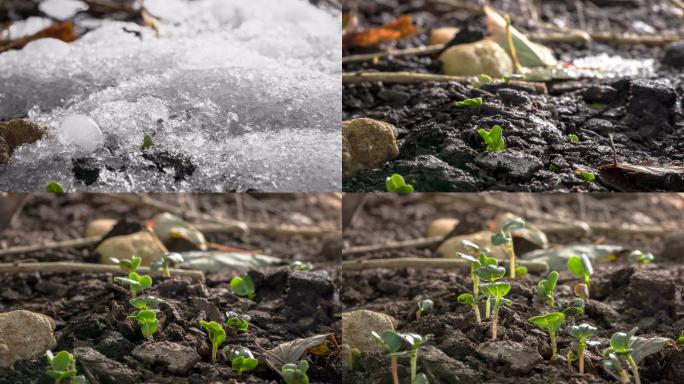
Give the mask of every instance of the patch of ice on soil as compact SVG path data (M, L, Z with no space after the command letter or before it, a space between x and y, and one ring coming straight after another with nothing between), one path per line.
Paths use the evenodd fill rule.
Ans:
M55 54L54 49L30 47L0 54L0 120L26 116L48 127L48 134L42 141L18 149L8 165L0 168L0 190L42 190L49 179L58 180L69 190L163 191L203 190L212 191L256 189L274 191L337 190L341 189L341 78L340 16L314 7L304 0L257 0L241 1L205 0L150 0L150 11L160 19L162 34L160 40L154 39L154 32L132 23L91 19L79 14L76 24L93 30L69 45L66 54ZM75 114L87 116L98 125L104 135L104 144L91 155L103 166L98 183L88 187L73 178L70 159L82 156L81 150L58 139L57 129L66 117ZM155 148L188 156L198 169L188 180L175 182L173 170L160 174L148 160L143 159L139 147L145 134L151 134Z

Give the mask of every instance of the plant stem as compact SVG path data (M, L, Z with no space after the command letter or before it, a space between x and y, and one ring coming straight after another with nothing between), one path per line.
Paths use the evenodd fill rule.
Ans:
M485 318L490 318L491 310L490 297L487 297L485 303Z
M638 366L631 354L628 354L626 359L632 371L633 377L634 375L635 384L640 384L640 377L638 371Z
M506 243L506 250L509 256L509 260L510 278L515 280L516 276L516 271L515 273L516 266L516 262L515 255L512 242L512 238L510 241Z
M144 333L145 339L150 342L154 342L154 339L152 334Z
M171 277L171 275L168 264L166 263L164 263L163 266L163 276L169 278Z
M397 367L397 357L392 355L391 360L391 372L393 380L393 384L400 384Z
M217 360L217 355L218 345L216 344L212 344L212 362L216 362Z
M491 340L496 340L497 334L497 325L498 315L500 303L500 299L497 297L495 300L493 312L493 317L491 325Z
M584 348L581 344L578 346L579 356L579 370L580 374L584 374Z
M630 380L626 370L625 371L624 369L619 372L619 376L622 384L629 384L630 382Z
M476 297L478 296L479 292L479 276L478 278L473 267L471 267L471 277L473 284L473 296Z
M482 321L478 305L477 304L473 304L472 306L475 314L477 324L480 325Z
M548 305L551 307L555 307L555 301L553 295L552 293L552 295L549 299L548 301Z
M553 332L549 332L550 339L552 350L552 354L551 358L553 359L557 354L556 334L555 331Z
M415 380L416 375L417 371L417 349L413 348L410 354L411 375L411 382L412 384Z

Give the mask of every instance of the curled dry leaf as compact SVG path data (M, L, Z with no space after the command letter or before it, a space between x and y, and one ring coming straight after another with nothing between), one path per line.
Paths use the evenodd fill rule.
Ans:
M346 47L369 47L376 46L385 42L393 41L412 36L418 33L418 29L414 24L411 16L403 15L389 22L382 27L374 28L370 28L363 30L352 32L347 32L343 38L343 45Z
M265 357L268 365L275 371L280 373L280 368L284 364L289 363L296 364L308 352L315 354L326 350L321 348L321 344L325 346L326 342L330 342L339 350L336 339L333 334L321 334L310 337L297 339L281 344L274 348L266 351Z

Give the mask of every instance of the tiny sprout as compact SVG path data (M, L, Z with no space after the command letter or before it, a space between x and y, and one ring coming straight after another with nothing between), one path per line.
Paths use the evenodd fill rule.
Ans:
M458 107L469 107L471 108L478 109L483 105L483 101L482 97L478 97L476 98L472 98L466 99L462 101L455 102L454 105Z
M522 277L527 275L528 274L528 270L527 267L523 266L516 266L515 269L517 278L518 277Z
M314 268L313 264L309 262L294 261L291 265L291 267L295 270L303 271L305 272L309 272L313 270Z
M143 150L145 150L153 146L154 144L152 139L150 135L149 134L145 134L143 138L143 142L140 148Z
M481 84L491 84L493 81L492 77L486 74L482 74L478 75L478 82Z
M586 323L581 324L569 327L567 331L569 335L570 335L578 340L577 345L577 352L579 363L579 370L580 374L584 374L584 353L586 349L587 345L587 339L594 334L597 328L591 325ZM569 362L572 359L568 358Z
M458 302L463 304L470 305L475 315L477 325L481 324L481 317L478 305L479 300L470 293L463 293L457 297Z
M255 288L254 283L251 277L246 273L241 276L237 276L231 279L230 284L232 288L234 293L238 296L242 297L246 297L252 301L255 297Z
M409 354L410 358L411 376L411 383L415 383L417 376L417 366L418 350L425 341L423 337L417 334L411 333L403 333L401 335L406 343L410 346L410 350Z
M288 363L283 365L281 369L281 374L286 384L309 384L309 379L306 373L308 371L309 365L306 360L301 360L296 364Z
M600 111L604 110L607 108L607 104L601 103L593 103L589 105L590 108L595 110Z
M229 311L225 313L227 318L226 325L228 328L233 330L236 332L244 332L248 330L249 326L249 322L252 318L248 315L240 315L233 311Z
M574 323L574 317L580 316L584 314L585 310L585 303L584 299L580 298L575 298L563 304L561 311L566 317L571 317Z
M404 341L400 334L392 330L387 330L381 335L374 331L371 332L372 337L378 344L387 350L391 362L390 369L394 384L399 384L399 380L397 368L397 360Z
M579 169L574 172L579 175L582 180L589 183L594 182L596 179L596 175L588 171Z
M129 302L134 308L142 310L151 309L157 309L162 305L160 304L167 303L162 299L160 299L153 296L147 296L143 297L139 297L130 299Z
M58 194L65 193L65 191L63 187L59 182L55 181L50 181L46 186L45 191L51 193L56 193Z
M162 273L164 277L171 277L170 266L176 265L184 262L184 259L182 255L178 253L165 253L160 256L160 260L152 262L149 268L153 271L156 271L162 268Z
M548 168L550 172L552 172L556 173L560 171L560 169L557 165L553 164L550 164Z
M632 333L620 332L615 332L610 339L610 347L603 351L604 357L608 357L612 353L616 354L619 360L621 359L627 362L633 375L636 384L640 384L640 377L636 361L632 355L633 350L630 345ZM619 371L615 371L620 375Z
M579 144L580 141L578 136L574 133L569 135L569 139L572 143L577 144Z
M423 314L424 315L431 313L434 309L434 303L432 300L428 299L424 299L424 300L419 301L417 306L418 308L416 312L416 318L420 318Z
M551 271L546 279L539 281L537 291L540 297L547 300L547 305L550 307L555 307L554 292L559 276L558 272L554 271Z
M635 262L639 265L650 263L654 261L654 256L652 253L648 252L643 252L639 250L635 250L629 254L629 259L634 262Z
M684 345L684 332L683 330L680 334L680 336L676 339L676 343L678 346L683 345Z
M136 314L128 316L128 318L133 319L140 325L142 333L147 341L152 342L154 341L153 335L157 331L159 322L156 317L156 310L144 309L137 312Z
M496 340L497 334L497 325L499 310L501 303L510 304L510 300L503 298L511 290L511 284L504 282L493 282L489 283L481 284L480 288L481 288L484 295L494 299L494 305L492 314L491 331L491 340Z
M69 384L74 384L85 383L85 378L82 376L77 376L76 361L73 355L67 351L60 351L55 355L49 350L45 353L50 367L47 371L46 374L55 380L55 384L61 384L62 380L69 379Z
M476 276L481 280L488 282L493 282L502 278L506 275L506 270L504 267L500 267L496 265L489 264L483 266L476 271ZM485 317L488 318L490 317L491 307L491 302L488 297L485 301ZM481 287L481 284L478 285Z
M246 347L226 347L222 350L224 354L231 363L231 369L239 374L237 375L242 375L242 373L250 371L254 369L258 366L258 360L254 358L251 350Z
M142 259L133 255L130 259L126 259L110 258L111 262L118 265L120 269L128 273L136 272L142 261Z
M502 225L500 231L491 236L491 241L493 245L504 245L506 251L509 257L510 279L516 279L516 260L513 241L512 232L514 230L522 228L526 225L523 219L516 217L505 221Z
M603 364L606 369L610 372L615 372L615 373L622 384L626 384L630 383L630 380L626 370L624 368L617 354L613 352L604 352L604 357Z
M212 345L212 353L211 351L212 362L217 362L217 355L218 347L222 344L226 337L225 331L221 325L215 321L207 322L203 320L200 320L199 323L207 332Z
M467 240L461 241L461 245L472 251L473 254L479 254L477 258L473 256L457 253L461 258L469 262L470 262L470 274L473 285L473 293L476 297L479 293L479 278L476 272L478 269L486 265L497 265L497 260L494 258L488 257L485 251L481 250L479 246Z
M414 188L411 184L407 184L404 179L401 175L395 173L386 179L385 183L387 192L398 193L406 194L414 192Z
M568 259L567 264L568 269L574 276L583 278L583 282L589 290L590 286L590 277L594 272L592 264L590 260L587 255L583 254L580 256L573 256Z
M502 81L507 84L508 83L512 80L523 81L526 79L525 75L517 74L508 74L510 75L505 75L502 77Z
M479 128L478 132L485 142L487 146L486 147L486 152L500 152L504 151L505 147L505 141L503 137L502 129L500 125L493 125L489 131L483 128Z
M130 272L127 278L119 277L115 277L114 280L116 282L123 285L128 285L131 293L131 297L135 298L139 292L149 288L152 286L152 278L148 275L139 275L135 272Z
M535 316L529 319L530 322L536 325L542 329L548 332L550 338L550 342L552 350L552 359L557 355L556 333L560 328L565 319L565 315L560 312L554 312L538 316Z

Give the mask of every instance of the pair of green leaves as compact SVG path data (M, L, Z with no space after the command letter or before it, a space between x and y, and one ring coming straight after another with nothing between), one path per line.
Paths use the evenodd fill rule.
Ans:
M530 318L529 319L530 322L536 325L540 328L546 331L550 334L555 334L560 328L563 323L565 319L565 315L561 312L554 312L541 315Z
M249 326L249 322L252 318L248 315L241 315L233 311L229 311L225 313L227 317L226 326L231 329L237 332L244 332L248 330Z
M218 347L225 341L226 337L226 333L223 327L218 322L214 321L207 322L203 320L199 321L200 326L206 330L209 338L212 345L212 362L215 362L217 359L217 355Z
M540 297L547 300L548 305L551 307L555 307L554 296L554 292L559 276L558 272L554 271L551 271L546 279L541 280L538 284L537 292Z
M501 299L510 292L511 286L509 283L503 282L493 282L487 283L480 284L480 288L483 294L501 301ZM505 275L505 269L504 272Z
M131 259L126 259L110 258L111 262L118 265L120 269L128 273L136 272L142 261L142 259L136 256L132 256Z
M226 347L223 351L226 356L231 363L231 369L241 375L242 373L250 371L254 369L258 366L258 361L253 355L250 349L246 347Z
M138 323L145 338L149 340L149 341L153 341L153 334L157 331L159 323L156 317L157 311L150 309L142 309L135 314L127 317L133 319Z
M577 277L583 278L584 283L588 288L590 281L590 276L593 274L594 270L591 262L587 255L583 254L580 256L573 256L568 259L567 264L568 269L570 273Z
M634 250L628 256L630 260L639 264L645 264L650 263L654 261L654 256L652 253L648 252L643 252L639 250Z
M503 137L502 129L500 125L493 125L489 131L483 128L479 128L478 132L483 139L486 145L486 152L500 152L504 151L505 147L505 141Z
M314 268L313 264L310 262L294 261L291 265L292 269L295 270L301 271L308 272L312 271Z
M281 374L286 384L309 384L309 379L307 373L309 366L308 362L305 360L300 360L297 364L289 363L283 365L281 369Z
M433 312L434 308L434 302L429 299L425 299L420 301L417 303L418 308L416 312L416 316L419 318L424 315L426 315Z
M130 272L127 278L119 277L115 277L114 281L120 284L129 286L132 297L136 297L138 293L152 286L152 278L148 275L140 275L135 272Z
M166 277L170 277L169 267L183 263L185 258L179 253L166 253L161 255L159 260L154 260L150 265L150 269L153 271L163 270Z
M235 295L242 297L246 297L252 301L255 297L255 287L254 283L252 279L248 274L243 274L245 275L235 277L231 279L230 284L233 291Z
M45 353L50 367L45 374L59 381L70 379L69 384L85 384L86 382L85 377L77 375L76 365L76 361L73 355L67 351L60 351L55 355L49 350Z
M397 356L409 350L417 350L424 342L424 338L418 334L412 333L402 333L391 330L387 330L381 335L374 331L371 334L374 340L380 345L388 351L390 356Z
M476 270L476 274L478 278L484 281L489 282L493 282L500 279L504 277L506 273L506 268L499 266L495 264L486 264ZM483 285L481 283L480 287Z
M588 338L594 334L597 328L587 323L580 323L582 324L572 326L567 329L568 334L573 337L577 339L580 345L585 345Z
M401 175L395 173L386 179L385 183L387 192L396 193L400 193L405 194L414 192L414 188L411 184L407 184L404 179Z

